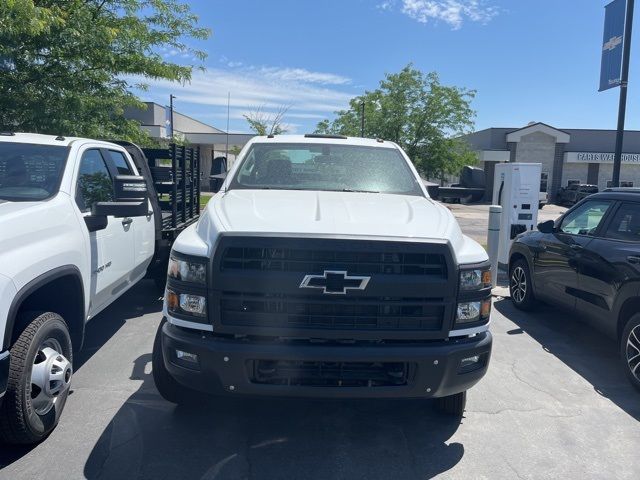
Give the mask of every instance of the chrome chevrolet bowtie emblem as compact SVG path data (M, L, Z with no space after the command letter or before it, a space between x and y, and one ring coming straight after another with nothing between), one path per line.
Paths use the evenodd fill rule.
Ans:
M367 276L349 276L346 271L329 271L325 270L323 275L306 275L298 288L307 288L322 289L324 294L346 294L348 290L365 290L371 277Z

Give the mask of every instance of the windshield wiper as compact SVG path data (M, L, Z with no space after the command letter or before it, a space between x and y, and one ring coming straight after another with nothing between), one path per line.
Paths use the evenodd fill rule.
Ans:
M347 188L343 188L342 191L344 192L363 193L380 193L379 191L363 190L351 189Z

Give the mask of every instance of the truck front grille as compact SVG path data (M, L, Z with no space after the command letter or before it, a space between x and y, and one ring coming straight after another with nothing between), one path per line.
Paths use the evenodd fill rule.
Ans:
M230 247L223 252L221 267L223 271L227 270L297 272L321 272L325 270L347 270L350 274L367 275L381 274L400 275L427 275L439 278L446 278L447 271L445 258L442 254L388 252L315 250L300 248L284 248L278 247L270 248Z
M254 360L249 362L250 380L253 383L273 385L333 387L367 387L400 386L407 385L412 364L397 362L344 362L281 360Z
M377 297L359 297L339 299L313 296L274 294L254 294L231 292L223 292L221 302L221 321L222 325L267 328L317 328L343 330L408 330L437 331L441 329L444 315L444 306L441 299Z

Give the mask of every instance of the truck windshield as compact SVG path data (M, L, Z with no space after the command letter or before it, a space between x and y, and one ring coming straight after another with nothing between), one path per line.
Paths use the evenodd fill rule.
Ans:
M0 200L17 201L41 201L51 197L57 193L69 148L65 146L31 144L10 142L0 142Z
M416 178L401 153L395 148L326 144L254 144L247 153L229 187L231 189L271 189L387 193L411 195L423 195Z

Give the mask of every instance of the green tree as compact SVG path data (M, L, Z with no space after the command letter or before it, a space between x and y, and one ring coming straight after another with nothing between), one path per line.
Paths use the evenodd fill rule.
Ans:
M145 79L163 79L180 82L189 82L194 67L176 64L163 58L162 52L186 54L200 64L205 59L205 53L189 46L188 41L208 38L210 31L198 26L196 17L186 5L177 0L0 0L0 129L106 138L117 137L149 144L149 137L142 132L137 122L125 119L123 115L125 107L139 107L144 106L130 90L133 86L146 90Z
M337 134L353 136L361 136L361 112L363 101L365 112L365 137L380 138L398 143L403 148L422 174L431 178L441 178L446 174L458 174L463 166L476 163L477 158L460 136L470 132L474 123L475 113L470 106L476 91L453 86L442 85L437 74L433 72L425 74L409 64L398 73L386 75L376 90L368 91L350 101L348 110L338 111L333 121L323 120L316 126L316 133Z

